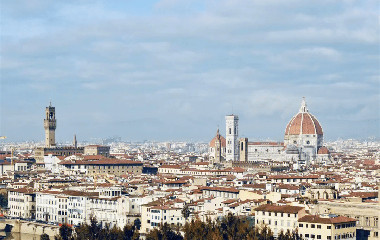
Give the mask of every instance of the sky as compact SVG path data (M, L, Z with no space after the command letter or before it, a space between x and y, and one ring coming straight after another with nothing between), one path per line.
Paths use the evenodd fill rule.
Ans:
M58 142L71 140L76 133L78 141L118 136L127 141L155 140L162 141L208 141L213 138L218 127L225 136L225 115L234 114L239 115L239 135L254 140L283 140L286 125L299 109L302 97L306 98L310 113L316 116L323 128L325 140L355 138L380 137L380 35L379 0L320 0L316 1L294 0L175 0L147 1L129 0L121 1L77 0L73 1L25 0L0 1L0 90L1 98L0 135L7 136L7 141L42 141L44 137L43 121L45 108L51 102L56 108L57 123L56 138Z

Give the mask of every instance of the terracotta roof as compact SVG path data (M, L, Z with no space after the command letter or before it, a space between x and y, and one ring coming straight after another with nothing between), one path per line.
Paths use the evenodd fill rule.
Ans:
M209 146L215 148L215 143L217 139L219 139L221 143L222 148L223 147L226 147L226 139L222 136L219 134L219 128L216 135L211 141L210 140Z
M347 195L343 195L343 197L351 197L368 198L374 198L378 197L378 191L373 191L375 192L352 192Z
M105 158L105 156L101 155L83 155L83 160L97 160Z
M13 192L17 192L21 193L30 194L34 193L34 190L30 188L21 188L17 189L12 189L8 191Z
M257 189L266 189L266 184L264 183L262 184L243 184L243 187Z
M321 126L316 118L311 114L307 112L303 113L299 113L292 118L288 124L285 131L285 135L291 135L310 134L314 134L323 135L323 131Z
M168 168L177 169L181 169L181 166L179 165L163 165L159 167L162 168Z
M213 191L228 192L239 193L239 190L235 188L231 188L217 187L202 187L201 190L208 190Z
M329 150L325 147L321 147L320 149L319 147L318 154L329 154Z
M331 217L321 217L317 215L305 215L305 216L299 219L298 222L316 223L327 224L348 223L346 222L354 222L358 221L356 219L343 216Z
M278 189L282 189L295 190L299 190L299 187L294 185L288 184L280 184L278 187Z
M284 146L284 143L282 142L248 142L248 145L258 145L273 146Z
M143 165L143 163L138 161L124 160L117 159L103 158L105 159L90 161L82 161L84 160L71 161L69 160L60 162L59 164L64 165L132 165L134 164L139 165Z
M265 204L267 205L263 205L256 208L255 211L273 212L286 213L297 213L303 209L304 209L303 207L291 206L287 205L281 206L269 204Z

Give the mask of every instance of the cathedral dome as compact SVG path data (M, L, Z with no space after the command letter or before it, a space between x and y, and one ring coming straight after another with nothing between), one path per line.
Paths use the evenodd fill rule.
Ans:
M329 154L330 153L328 149L329 148L323 147L321 147L320 149L319 147L318 154Z
M209 146L215 148L215 143L218 138L221 144L221 147L226 147L226 140L223 136L219 134L219 130L218 128L216 136L210 141Z
M309 112L306 105L305 99L303 99L300 110L299 111L290 121L287 126L285 131L285 135L299 135L304 134L319 135L323 135L323 131L321 126L317 119L311 114Z

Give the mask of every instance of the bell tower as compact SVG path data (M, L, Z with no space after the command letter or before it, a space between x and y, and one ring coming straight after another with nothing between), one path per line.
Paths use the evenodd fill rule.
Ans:
M55 113L55 107L52 106L50 101L50 105L47 107L46 108L45 113L46 117L44 120L45 136L45 146L48 147L54 147L56 146L55 139L56 122Z
M227 140L226 149L226 160L229 161L238 161L239 159L239 150L238 129L238 121L239 119L237 115L228 115L225 117L226 123L226 142Z

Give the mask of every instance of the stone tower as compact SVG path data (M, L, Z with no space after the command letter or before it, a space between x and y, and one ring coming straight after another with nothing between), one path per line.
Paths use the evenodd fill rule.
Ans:
M239 147L240 157L239 155L240 159L239 160L243 162L247 162L248 160L248 138L241 138L239 142L240 148Z
M219 128L217 131L215 142L215 156L214 163L221 163L222 153L222 146L221 137L219 133Z
M239 159L239 150L238 129L238 120L239 120L238 116L234 115L228 115L225 117L226 121L226 160L229 161L238 161Z
M50 101L50 105L47 107L46 108L45 112L46 118L44 119L45 137L45 146L48 147L52 147L56 146L55 139L56 122L55 113L55 107L52 106Z
M76 149L77 147L77 143L76 134L74 134L73 145Z

